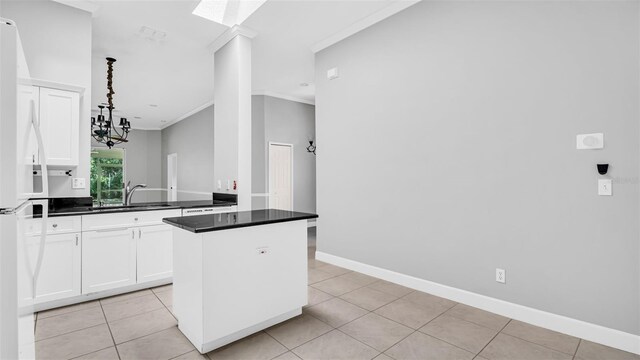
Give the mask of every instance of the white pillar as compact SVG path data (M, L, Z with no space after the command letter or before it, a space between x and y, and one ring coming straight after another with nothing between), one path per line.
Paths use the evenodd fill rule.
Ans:
M239 26L234 26L218 38L214 44L214 169L215 188L217 192L226 192L238 195L238 210L251 210L251 48L251 40L256 34ZM234 180L237 185L237 189L233 190ZM217 188L220 183L222 188Z

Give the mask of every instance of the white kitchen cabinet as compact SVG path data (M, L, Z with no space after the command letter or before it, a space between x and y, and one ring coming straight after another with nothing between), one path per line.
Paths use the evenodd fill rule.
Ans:
M80 233L65 233L61 234L47 234L45 249L41 267L36 284L36 295L35 302L40 303L76 296L81 294L81 237ZM32 267L36 267L36 262L38 255L40 236L30 236L28 239L30 260L29 263Z
M136 284L136 236L135 229L127 228L118 228L95 231L82 232L82 293L86 294Z
M153 226L140 227L136 231L138 236L137 241L137 282L141 283L160 279L171 278L173 269L172 240L173 239L172 226L168 225L157 225Z
M47 165L60 166L78 166L79 138L80 94L77 92L41 87L39 90L39 114L40 128L42 132L45 151L47 157L46 161Z

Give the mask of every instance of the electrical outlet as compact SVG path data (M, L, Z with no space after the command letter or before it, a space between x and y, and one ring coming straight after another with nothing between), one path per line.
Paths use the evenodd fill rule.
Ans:
M612 180L610 179L598 179L598 195L603 196L612 196Z
M84 189L85 187L85 178L73 178L72 183L72 188L75 189Z
M500 283L506 283L506 270L502 269L496 268L496 281Z

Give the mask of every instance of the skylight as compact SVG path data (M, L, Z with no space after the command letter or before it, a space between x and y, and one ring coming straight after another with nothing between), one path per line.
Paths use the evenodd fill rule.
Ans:
M241 24L255 11L267 1L265 0L201 0L197 7L194 9L193 14L230 27Z

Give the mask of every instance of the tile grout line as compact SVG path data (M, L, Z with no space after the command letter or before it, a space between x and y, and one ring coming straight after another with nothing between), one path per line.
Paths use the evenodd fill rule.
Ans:
M277 339L267 332L265 328L264 330L261 331L281 345L286 349L286 351L282 353L277 355L270 359L272 360L288 352L292 352L290 351L292 350L282 343Z
M156 334L160 332L165 331L174 327L176 326L174 324L173 326L163 329L146 334L141 336L124 341L118 344L116 344L116 348L117 350L117 345L120 345L136 340L152 335ZM153 311L161 310L163 308L160 308L138 314L114 321L115 322L133 317L141 315L146 314ZM164 308L168 311L173 318L177 320L177 319L166 306ZM183 354L179 354L181 355L176 355L178 356L185 355ZM108 320L106 324L109 324ZM189 352L193 351L194 350L190 350ZM114 343L115 345L115 341L114 339Z
M158 300L163 306L170 314L176 321L177 323L178 321L178 320L176 316L173 313L162 300L158 297L157 293L156 293L152 291ZM166 291L173 291L173 289L169 290ZM165 291L164 291L162 292L167 292ZM173 293L172 296L173 298Z
M485 345L474 357L474 359L478 357L487 346L500 334L501 334L504 329L512 320L513 319L509 319L509 321L497 332L495 336L492 337L490 341L485 344Z
M575 360L577 355L578 350L582 342L582 338L579 338L578 346L577 346L573 356L572 359L573 360Z
M333 331L333 330L337 330L343 333L344 333L337 328L314 316L310 314L305 314L305 316L308 316L321 322L327 325L332 329L328 331L315 337L304 342L292 348L288 350L292 352L294 351L292 350L298 348L312 341ZM364 315L358 318L359 319L360 318L367 315L367 314ZM343 326L349 323L351 322L349 322L340 326ZM344 335L346 335L353 338L353 337L347 334ZM354 321L358 319L356 319L355 319L351 321ZM359 340L355 339L356 340L360 342Z
M60 336L68 335L73 333L82 331L100 326L107 324L105 323L101 324L99 324L91 326L60 335L41 340L35 341L35 343L44 341L48 341L56 338ZM108 348L112 346L107 346L107 347L99 349L86 353L75 356L73 359L89 354L103 350Z
M93 308L96 307L100 306L99 302L101 301L99 300L93 300L86 302L82 302L61 307L40 311L38 313L38 318L40 318L40 314L48 311L53 310L61 309L67 307L84 304L88 304L94 301L98 302L98 305L84 309L80 309L67 312L59 314L48 316L40 319L43 320L57 317L59 316L71 314L80 311L88 310Z
M424 335L431 336L437 339L462 350L472 353L474 352L463 348L432 335L420 331L420 329L437 319L446 314L447 312L460 303L454 301L454 305L451 306L434 318L430 320L418 329L414 329L407 327L414 331L406 337L416 332ZM493 341L497 335L501 333L507 335L512 336L523 341L546 348L547 349L561 353L563 352L516 336L505 333L503 331L512 320L509 318L507 322L491 339L473 358L477 357L491 341ZM400 299L403 299L412 303L420 306L420 304L414 302L406 299L407 296L420 291L414 290L391 301L373 310L364 309L386 319L397 323L397 322L382 315L374 312L377 310ZM373 282L343 294L334 297L345 301L351 304L360 307L357 305L341 297L361 289L365 287L377 291L390 295L395 296L395 295L383 292L369 287ZM490 330L497 331L494 329L486 326L466 319L463 319L454 315L449 314L447 315L462 321L467 322ZM357 320L366 315L366 314L340 326L341 327L345 326L350 323ZM580 343L583 339L578 338L580 341L574 352L573 358L575 359L575 354L576 354ZM388 350L399 342L405 339L407 337L404 338L382 352L383 353ZM350 273L340 275L332 277L334 278L345 275ZM330 279L326 279L313 284L328 280ZM426 294L437 296L432 294L424 292ZM316 290L324 291L315 287ZM385 280L379 279L377 281L383 281ZM408 327L406 325L398 323L399 324ZM334 329L340 330L338 327ZM570 354L563 353L567 355L572 355Z
M110 325L103 308L101 302L99 302L100 308L103 314L103 316L107 325L110 335L112 339L114 348L115 348L118 359L121 359L117 345L111 329Z
M545 345L541 344L522 338L518 336L503 332L504 328L506 328L506 326L498 333L502 333L504 335L512 337L526 342L535 345L540 346L552 351L571 356L575 357L575 355L577 352L578 347L577 346L575 352L574 350L574 355L569 354L559 350L551 348ZM580 342L582 339L580 338L576 338L580 340L578 345L579 347ZM510 323L512 319L510 319ZM544 329L547 330L549 329ZM565 335L567 334L562 334ZM566 335L569 336L571 335Z

